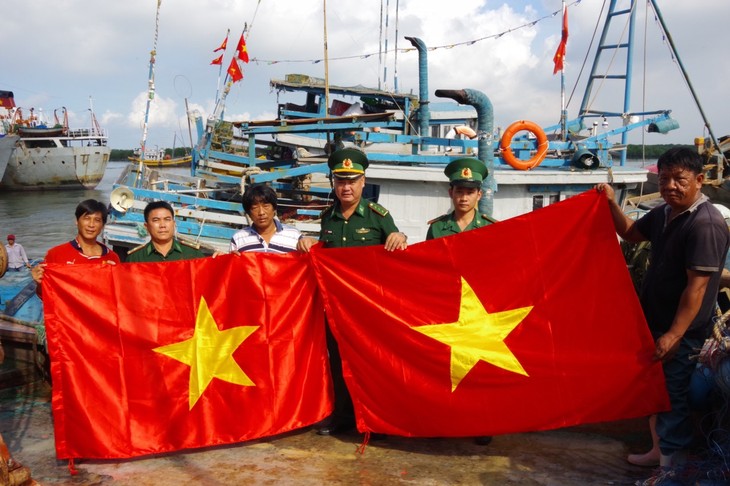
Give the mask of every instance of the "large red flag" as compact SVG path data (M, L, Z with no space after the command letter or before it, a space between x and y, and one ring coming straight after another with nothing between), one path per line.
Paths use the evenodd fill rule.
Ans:
M604 195L591 191L532 213L483 228L410 246L406 251L387 252L381 247L314 250L312 255L328 317L342 354L344 375L354 403L358 429L407 436L476 436L541 430L648 415L669 407L660 363L652 361L654 346L620 250Z
M568 7L564 6L563 11L563 19L561 41L555 53L554 58L554 74L560 71L564 68L564 60L566 53L566 48L568 37L568 17L567 8Z
M324 332L323 308L306 255L272 255L249 253L243 255L164 263L110 265L49 265L44 278L44 306L53 382L54 431L58 458L120 458L242 441L277 434L313 424L331 412L331 395Z
M237 62L235 57L231 59L231 62L227 71L231 78L234 83L242 79L243 79L243 74L240 69Z
M247 47L245 42L244 35L242 34L238 43L237 48L238 53L238 57L242 62L247 63L249 62L249 56L247 51Z

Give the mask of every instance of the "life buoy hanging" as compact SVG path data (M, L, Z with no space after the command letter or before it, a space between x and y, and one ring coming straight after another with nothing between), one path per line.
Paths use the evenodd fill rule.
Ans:
M546 135L540 126L530 121L522 120L513 123L505 130L500 141L500 148L502 152L502 158L512 167L519 170L528 170L538 166L544 159L547 153L548 147L548 141ZM511 146L512 139L516 133L522 131L528 131L535 135L537 142L537 151L535 155L527 160L522 160L517 158L512 151Z

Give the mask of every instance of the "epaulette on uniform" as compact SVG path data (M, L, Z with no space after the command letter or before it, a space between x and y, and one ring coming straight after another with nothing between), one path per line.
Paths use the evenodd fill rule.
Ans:
M138 246L132 249L128 250L127 255L133 254L134 253L140 250L146 246L148 244L146 243L143 244Z
M389 212L387 209L380 205L374 202L370 202L367 207L377 214L383 217L387 216Z
M496 223L499 221L485 214L481 214L482 219L489 221L491 223Z
M430 225L438 221L446 219L449 215L450 214L445 214L440 216L439 216L427 222L428 225Z

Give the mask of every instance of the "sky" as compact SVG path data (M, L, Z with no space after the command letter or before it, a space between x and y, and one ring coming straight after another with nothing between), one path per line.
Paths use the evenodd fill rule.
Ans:
M230 36L223 63L226 68L245 25L250 64L242 65L244 79L233 85L226 103L226 118L238 120L274 119L277 111L277 93L272 93L268 82L294 72L324 78L324 5L326 10L329 79L331 84L394 88L396 71L399 91L418 93L417 55L404 36L420 37L429 47L429 97L436 102L435 89L472 89L483 91L494 105L495 126L503 128L517 120L532 120L544 126L559 123L561 75L553 75L553 55L561 37L561 0L451 0L215 0L161 0L155 74L156 95L150 112L147 147L190 146L185 105L205 118L213 111L219 79L218 67L210 64L230 28ZM111 148L130 149L141 145L150 55L154 43L157 0L4 0L0 41L3 47L0 90L14 91L16 105L52 115L55 108L67 107L72 127L89 127L89 107L107 131ZM723 62L730 6L728 0L657 0L672 38L716 136L723 136L730 127L730 112L722 94L730 74L730 64ZM631 111L671 109L681 128L666 135L632 133L630 143L692 143L695 137L706 136L703 120L653 15L642 1L637 4ZM569 118L576 117L593 57L583 64L605 0L568 1L569 29L565 73ZM614 82L606 81L591 106L597 110L622 111L623 100ZM615 20L616 38L623 30L623 21ZM381 19L388 12L387 30ZM612 60L622 69L621 57ZM612 120L608 128L616 128L618 121ZM606 53L601 62L612 62Z

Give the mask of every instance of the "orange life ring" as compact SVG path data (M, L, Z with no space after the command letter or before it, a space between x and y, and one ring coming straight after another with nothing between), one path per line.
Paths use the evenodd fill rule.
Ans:
M538 166L544 159L547 153L548 147L548 141L546 135L540 126L530 121L522 120L513 123L505 130L500 141L500 148L502 152L502 158L512 167L519 170L528 170ZM527 160L522 160L517 158L512 151L511 146L512 139L518 131L528 131L534 134L537 140L537 151L535 155Z

